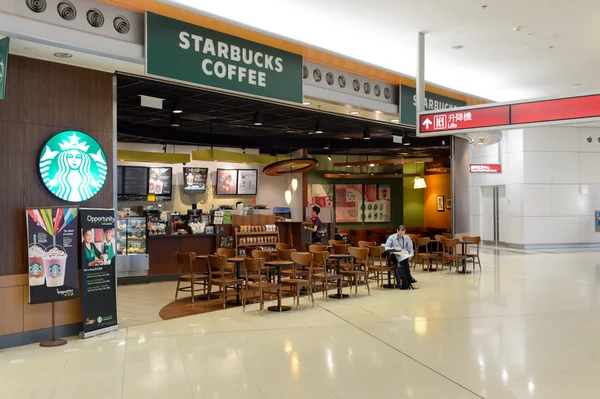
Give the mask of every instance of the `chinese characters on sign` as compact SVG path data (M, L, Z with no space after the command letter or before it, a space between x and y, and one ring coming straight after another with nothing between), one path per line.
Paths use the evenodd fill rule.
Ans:
M436 114L424 114L420 115L420 130L422 133L450 131L473 128L495 126L509 123L509 106L499 106L501 107L478 108L466 111L449 111Z
M470 164L470 173L501 173L501 165L499 164Z

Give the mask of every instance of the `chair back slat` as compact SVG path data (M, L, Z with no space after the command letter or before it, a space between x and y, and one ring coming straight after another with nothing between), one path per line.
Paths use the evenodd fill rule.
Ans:
M193 252L186 253L182 253L176 252L176 258L177 262L178 274L182 274L182 268L187 270L183 273L193 273L193 262L196 258L196 254Z
M235 249L223 248L218 248L216 252L217 252L218 255L224 256L227 258L232 258L236 256L236 252Z

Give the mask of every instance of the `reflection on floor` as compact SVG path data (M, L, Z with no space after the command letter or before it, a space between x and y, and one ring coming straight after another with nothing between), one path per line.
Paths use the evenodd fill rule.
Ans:
M129 327L161 321L159 314L160 310L166 305L174 301L176 282L158 282L160 283L118 286L117 291L118 319L120 327Z
M0 397L15 398L268 398L381 398L452 399L475 398L503 399L508 398L600 398L600 279L599 252L559 253L482 255L483 272L467 275L434 272L416 273L420 289L415 291L373 290L370 297L360 288L359 297L326 302L317 294L315 309L303 297L300 311L259 315L257 305L250 306L245 314L238 308L136 326L86 340L72 338L66 347L44 348L32 345L0 352Z

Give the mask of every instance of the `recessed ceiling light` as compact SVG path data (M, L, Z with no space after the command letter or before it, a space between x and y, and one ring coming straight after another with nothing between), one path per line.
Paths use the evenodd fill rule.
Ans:
M452 46L451 49L458 50L462 49L463 48L465 47L462 45L454 45L456 46Z
M287 130L286 133L295 133L295 130Z
M397 119L392 119L391 122L394 123L399 123L399 120Z
M304 103L303 101L303 105L311 105L311 102L309 102L305 101Z
M380 114L382 112L378 110L373 111L377 114Z
M346 165L347 168L350 168L352 166L350 165Z
M349 140L352 138L348 137L344 137L344 140Z
M375 167L375 165L376 164L372 163L368 166L373 167Z
M361 113L358 111L350 111L349 114L352 115L358 115Z
M69 53L63 52L56 52L58 53L54 53L53 55L58 58L65 58L63 59L72 58L73 56L73 55Z
M522 26L515 26L513 29L513 31L518 32L522 30Z

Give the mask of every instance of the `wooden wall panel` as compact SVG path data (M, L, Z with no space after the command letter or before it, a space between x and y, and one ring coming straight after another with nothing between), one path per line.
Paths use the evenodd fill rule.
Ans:
M0 287L0 336L22 332L23 330L23 313L24 305L22 300L23 296L24 286Z
M51 304L28 305L27 268L27 244L25 211L26 207L65 206L70 205L54 197L45 189L36 171L37 158L42 146L50 137L64 130L79 130L95 138L106 152L109 171L113 168L112 156L113 146L112 75L108 73L11 55L8 64L6 98L0 102L0 168L3 172L3 180L0 192L0 276L0 335L10 334L50 327L51 313ZM80 299L57 304L57 326L80 322L82 318ZM112 174L110 172L103 188L96 196L85 202L76 205L86 207L109 208L113 206Z

